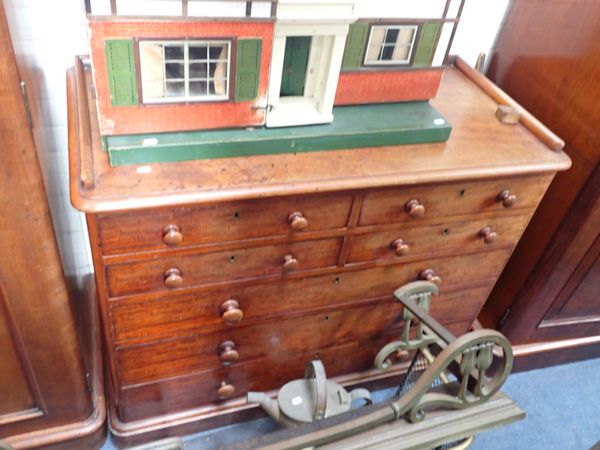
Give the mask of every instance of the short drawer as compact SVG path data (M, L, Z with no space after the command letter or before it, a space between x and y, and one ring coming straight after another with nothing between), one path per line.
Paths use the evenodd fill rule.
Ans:
M430 268L442 279L442 293L467 283L492 283L499 274L509 254L507 249L500 250L460 256L454 256L367 269L341 272L325 275L263 283L255 283L215 289L206 289L195 292L175 292L133 297L111 302L111 315L116 342L121 343L150 342L159 339L187 336L193 333L202 333L227 330L277 316L283 316L330 308L335 308L369 299L390 295L395 289L406 283L418 280L421 273ZM226 320L233 318L236 322Z
M334 345L342 345L353 342L362 342L374 339L384 334L392 334L395 338L400 334L402 305L390 297L357 306L296 316L280 320L265 321L251 326L237 327L221 332L139 346L123 347L116 352L122 382L125 386L214 369L223 366L233 366L264 357L273 363L292 354L304 354ZM442 323L465 322L475 319L474 315L482 304L491 286L483 288L444 294L432 300L431 314Z
M250 238L283 236L305 232L342 228L346 226L354 196L350 192L317 196L302 196L210 204L199 206L138 211L119 214L99 215L98 219L101 243L105 254L110 254L241 240Z
M359 219L359 225L370 225L401 222L415 223L457 215L487 212L500 212L507 209L527 208L532 210L536 207L552 179L552 175L545 175L480 181L468 181L428 186L402 187L391 189L370 191L366 193Z
M127 386L121 389L118 410L119 420L132 421L163 414L166 410L172 412L185 410L222 401L218 392L223 383L233 387L231 398L243 398L248 391L262 391L277 390L290 380L302 378L307 362L317 357L323 361L328 378L356 374L372 369L375 356L381 347L399 336L395 333L383 334L366 341L335 345L312 349L299 354L278 354L276 358L264 357L248 362L197 373L191 373L166 380ZM456 336L466 331L471 322L451 323L448 327Z
M493 249L499 247L510 247L515 245L529 221L531 214L526 215L495 217L487 219L476 219L468 221L447 222L437 225L416 227L409 224L401 224L394 229L376 233L360 234L353 237L348 257L350 263L362 261L401 259L411 256L457 251L463 252Z
M273 275L281 275L304 270L336 266L342 240L338 238L304 241L268 246L251 247L220 252L166 257L135 262L110 265L106 268L109 293L113 297L137 293L196 286Z

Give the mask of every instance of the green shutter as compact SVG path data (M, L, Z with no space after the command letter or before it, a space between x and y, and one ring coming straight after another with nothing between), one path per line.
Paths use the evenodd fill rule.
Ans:
M413 66L426 66L430 65L433 54L435 50L435 46L440 27L440 23L424 23L421 27L420 35L413 63Z
M365 23L353 23L350 27L346 43L342 66L342 69L347 70L356 69L360 68L362 64L363 52L366 44L369 25Z
M261 63L261 58L262 40L258 39L239 39L237 43L236 70L235 91L235 101L250 101L255 99L258 95L258 91Z
M105 40L106 59L111 101L112 106L126 106L138 104L137 85L133 44L133 40Z

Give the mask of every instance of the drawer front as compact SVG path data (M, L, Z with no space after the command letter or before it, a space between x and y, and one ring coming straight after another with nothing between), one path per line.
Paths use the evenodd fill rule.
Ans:
M281 357L318 352L322 348L356 342L365 342L390 333L394 336L399 336L402 323L401 316L402 306L390 297L356 307L309 314L279 320L267 321L251 326L237 327L225 332L211 334L141 346L122 348L116 352L123 386L149 382L181 375L211 370L223 366L235 367L258 358L265 358L270 362L276 362ZM466 322L474 319L491 286L452 293L433 298L431 314L443 323ZM220 354L227 346L228 341L239 357L233 364L222 361Z
M408 256L423 255L432 255L441 251L446 252L458 251L462 252L477 251L485 251L500 247L515 246L530 219L530 214L525 215L497 217L486 219L476 219L468 221L448 222L439 225L415 227L411 227L407 224L400 225L396 229L375 233L357 235L353 237L348 257L348 262L401 259Z
M98 216L100 237L105 254L110 254L241 240L250 238L283 236L305 232L342 228L346 227L354 195L347 193L341 193L325 196L304 196L222 203L191 207L150 210ZM170 229L180 235L166 236ZM292 213L301 213L295 216L290 220Z
M288 355L280 355L274 360L259 359L249 363L220 368L208 371L144 385L130 386L121 390L118 408L119 420L132 421L163 414L167 411L171 412L180 411L220 401L217 391L222 382L230 384L235 388L232 398L243 398L247 391L261 391L276 390L289 381L303 377L306 363L318 356L324 363L328 379L343 375L361 372L372 369L375 356L381 347L391 341L397 339L397 334L382 334L382 335L368 341L338 345L308 351L302 354ZM464 334L471 322L449 324L448 329L456 335Z
M111 302L111 315L116 342L148 342L169 337L187 336L193 333L226 330L249 323L255 323L266 318L291 314L297 314L316 309L333 308L367 299L371 299L388 295L401 285L418 279L422 271L431 268L442 278L442 292L467 283L476 283L496 279L509 254L507 249L461 256L455 256L361 270L350 271L306 278L205 290L193 293L176 293L132 298ZM228 299L235 299L243 315L241 321L234 324L226 324L222 316Z
M395 335L387 335L367 342L345 344L310 350L300 354L288 355L281 355L276 359L268 360L264 358L247 363L226 367L221 367L208 371L144 385L130 386L120 390L119 419L127 421L139 420L169 411L178 411L220 401L217 391L222 381L234 386L233 398L243 397L248 390L263 391L278 389L289 381L303 377L306 363L315 358L317 351L319 357L324 363L328 378L366 370L373 368L373 360L379 348L392 340Z
M167 257L130 263L116 264L107 267L107 281L110 295L114 297L137 293L170 289L168 275L175 273L181 278L178 282L170 285L177 287L190 287L230 281L290 273L304 270L335 266L338 259L342 238L304 241L270 246L255 247L210 253Z
M549 175L532 177L508 178L485 181L476 181L452 183L432 186L423 186L372 191L368 192L365 196L359 220L359 225L369 225L402 222L418 223L455 215L468 214L484 212L500 212L506 209L517 208L535 209L553 177ZM503 202L498 200L498 195L505 191L516 197L506 202L511 206L505 206ZM416 206L411 209L411 205Z

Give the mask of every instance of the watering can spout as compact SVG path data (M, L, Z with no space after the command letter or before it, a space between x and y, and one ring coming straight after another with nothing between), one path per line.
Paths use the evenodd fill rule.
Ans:
M258 403L267 413L271 417L276 421L280 421L280 411L279 406L277 401L272 399L263 392L248 392L246 396L246 403Z

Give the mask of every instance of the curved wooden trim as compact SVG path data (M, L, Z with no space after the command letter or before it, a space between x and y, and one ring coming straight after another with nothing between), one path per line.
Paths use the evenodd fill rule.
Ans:
M100 324L93 279L90 275L87 281L89 285L88 299L82 299L87 302L85 312L89 321L87 325L82 327L82 331L91 330L90 343L90 365L89 370L92 400L94 407L90 416L85 420L43 429L4 438L6 442L16 449L23 448L33 448L58 444L68 447L69 442L78 439L82 439L105 432L106 419L107 415L102 362L102 356Z
M520 123L551 149L558 152L564 148L565 142L507 94L484 75L468 65L468 63L459 57L455 57L454 64L461 72L471 80L489 96L501 105L507 105L515 109L520 115Z
M511 166L489 168L483 167L472 169L457 170L449 174L445 173L441 176L433 170L426 172L411 174L409 183L399 174L341 179L330 179L301 183L275 184L254 189L245 187L199 192L191 192L166 196L162 195L152 195L145 197L114 199L91 199L81 196L79 190L71 191L71 203L76 209L89 213L118 212L157 207L172 207L176 205L191 205L201 203L214 203L224 201L247 200L265 197L275 197L314 193L334 192L341 190L366 189L392 186L431 183L442 178L448 182L466 180L480 180L538 173L552 173L558 170L567 170L570 166L570 162L566 161L558 167L556 163L533 163L529 165Z
M589 345L600 345L600 336L589 336L591 337L578 338L562 340L558 341L542 342L518 345L513 346L513 353L515 358L526 356L537 353L544 352L553 351L570 348L574 348Z
M12 306L6 293L4 286L0 283L0 316L4 314L9 334L13 341L17 358L20 361L25 380L34 403L33 407L25 411L21 411L10 414L6 414L0 415L0 426L19 421L44 416L47 412L47 408L35 373L26 347L23 341L23 337L15 319Z

